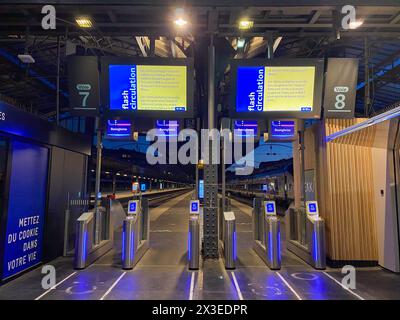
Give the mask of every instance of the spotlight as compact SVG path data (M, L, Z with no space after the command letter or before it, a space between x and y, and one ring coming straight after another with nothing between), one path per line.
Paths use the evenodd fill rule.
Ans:
M364 21L362 20L355 20L357 21L353 21L349 23L349 28L352 29L356 29L360 27L362 24L363 26Z
M81 16L82 17L77 17L75 20L79 27L84 28L91 28L92 26L92 20L91 22L90 18Z
M181 8L177 8L175 11L175 15L176 19L174 20L174 24L178 26L178 27L182 27L186 25L188 22L184 17L184 10Z
M240 20L238 24L238 28L241 30L248 30L252 28L254 24L254 21L250 20Z

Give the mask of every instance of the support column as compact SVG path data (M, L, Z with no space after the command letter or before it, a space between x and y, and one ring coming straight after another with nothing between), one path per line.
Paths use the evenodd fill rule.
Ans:
M95 228L94 241L96 245L100 243L101 239L100 238L100 234L101 220L99 207L101 206L100 186L101 176L102 154L102 132L101 128L100 117L96 117L97 144L96 148L97 152L96 161L96 169L95 192Z
M56 124L59 125L60 113L60 36L58 36L57 39L57 71L56 90Z
M213 156L215 152L219 152L219 150L212 150L212 141L208 139L209 153L208 165L207 163L204 167L204 186L205 190L204 203L204 221L203 225L204 247L204 258L218 258L218 195L218 165L212 163ZM208 55L208 128L211 129L215 128L215 55L214 36L211 34Z

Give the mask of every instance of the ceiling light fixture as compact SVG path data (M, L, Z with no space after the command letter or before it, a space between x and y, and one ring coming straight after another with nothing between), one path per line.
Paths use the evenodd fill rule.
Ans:
M360 27L362 24L363 26L364 21L362 20L355 20L357 21L353 21L349 23L349 28L352 29L356 29Z
M20 54L17 56L20 61L27 64L35 63L35 61L33 57L29 54Z
M238 28L241 30L248 30L252 28L254 24L254 21L250 20L242 19L244 20L240 20L238 24Z
M94 25L92 25L92 21L87 17L85 17L81 16L83 17L77 17L75 20L79 27L84 28L90 28Z
M175 11L175 17L174 24L179 27L183 27L183 26L187 25L188 21L183 17L185 16L183 8L177 8Z

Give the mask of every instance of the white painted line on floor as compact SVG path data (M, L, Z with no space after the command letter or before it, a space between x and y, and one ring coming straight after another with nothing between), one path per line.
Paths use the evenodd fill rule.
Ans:
M347 287L342 284L342 283L337 280L332 276L327 273L328 272L323 271L322 273L324 274L335 282L342 287L342 288L350 293L356 297L361 300L365 300L365 299Z
M111 286L104 294L100 299L100 300L104 300L106 297L118 283L126 274L127 273L126 271L122 273L120 276Z
M239 286L234 272L232 270L231 272L232 276L236 290L239 297L239 300L244 300Z
M57 283L52 287L36 298L33 300L39 300L46 295L51 291L57 288L57 286L58 286L71 277L77 273L76 271L74 272L65 278L61 281Z
M284 278L280 273L276 272L275 272L285 284L292 292L297 298L299 300L303 300L300 296L293 288Z
M192 272L191 277L190 289L189 300L193 300L194 290L195 276L195 272Z

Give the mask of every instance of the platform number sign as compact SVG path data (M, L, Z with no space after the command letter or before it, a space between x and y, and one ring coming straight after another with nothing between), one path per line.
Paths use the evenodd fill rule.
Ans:
M354 118L355 101L357 88L358 62L358 59L344 58L329 58L325 82L324 107L324 114L325 118Z
M72 114L80 116L97 116L100 102L99 93L99 81L98 58L94 56L72 56L68 58L68 82L69 94L70 110Z
M87 101L90 94L91 86L90 84L77 84L76 87L80 96L82 96L80 107L85 108L87 107Z

